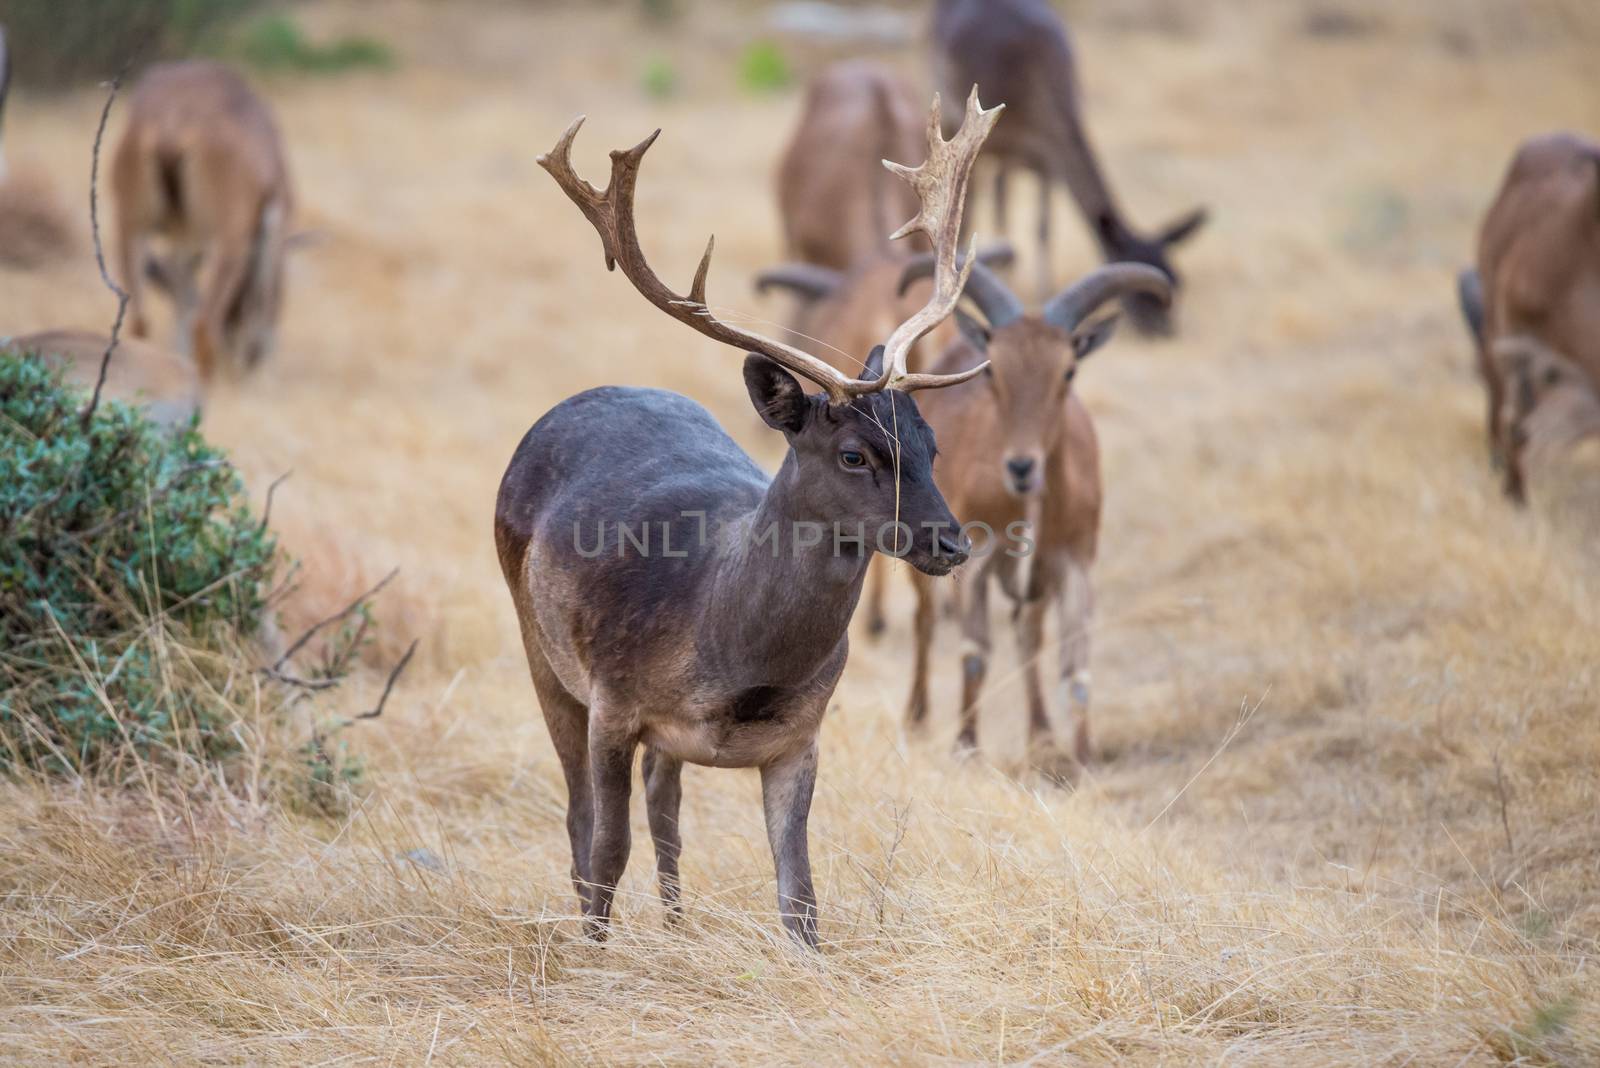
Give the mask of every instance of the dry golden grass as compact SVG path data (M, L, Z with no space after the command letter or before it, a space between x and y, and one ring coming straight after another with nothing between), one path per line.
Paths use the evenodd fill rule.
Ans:
M385 653L420 635L425 648L384 718L348 735L371 763L371 788L346 821L283 810L238 789L130 790L27 781L0 784L0 1055L9 1062L920 1063L936 1062L1593 1063L1600 1055L1593 954L1600 931L1600 565L1600 466L1593 449L1538 470L1529 511L1506 507L1486 467L1480 405L1451 284L1514 142L1547 127L1600 128L1593 12L1569 2L1191 4L1074 5L1094 128L1131 210L1150 223L1204 201L1215 220L1182 259L1189 283L1178 342L1119 340L1079 378L1104 440L1109 491L1094 664L1102 763L1071 793L1009 774L1020 747L1020 686L1003 661L982 710L995 764L954 764L944 753L956 701L954 653L940 671L935 740L902 739L907 591L882 655L853 659L826 727L812 838L828 949L810 958L781 936L754 775L691 768L685 798L687 930L663 931L641 812L616 937L604 947L580 939L569 882L561 780L529 687L489 534L494 487L518 437L560 397L606 381L677 387L707 404L766 461L778 453L747 408L734 354L687 334L604 271L594 234L532 161L577 111L590 112L576 163L598 176L608 150L665 126L638 193L646 246L668 275L686 278L709 230L719 235L714 299L755 315L782 315L748 295L750 274L780 255L769 176L798 97L740 94L731 57L760 27L750 8L700 4L675 31L645 30L628 5L596 11L504 6L330 4L305 9L318 27L381 29L403 56L398 74L267 85L291 146L306 224L329 236L295 263L282 353L254 379L218 390L205 418L256 487L293 467L274 509L286 543L306 560L307 595L330 605L400 564ZM0 333L105 324L109 303L82 253L39 274L0 273ZM72 203L81 203L98 96L13 100L8 138L50 161ZM647 57L660 53L682 71L682 95L652 103L636 88ZM1057 251L1063 273L1092 263L1076 228ZM416 848L439 855L442 872L395 859ZM346 696L352 710L382 685L377 671Z

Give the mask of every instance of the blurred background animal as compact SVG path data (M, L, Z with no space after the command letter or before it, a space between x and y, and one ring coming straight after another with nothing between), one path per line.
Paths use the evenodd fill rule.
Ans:
M1050 299L1038 315L1030 315L1001 279L978 263L966 283L965 294L984 317L981 322L957 311L964 340L935 365L938 373L955 374L988 360L979 389L970 388L927 398L925 415L942 446L935 472L963 524L983 524L988 543L963 572L959 613L964 642L958 751L976 751L978 703L992 648L988 594L992 579L1011 598L1028 709L1028 734L1035 759L1048 766L1052 759L1044 749L1053 734L1039 673L1047 609L1057 609L1060 697L1073 716L1071 754L1080 765L1090 760L1088 660L1093 594L1089 573L1096 554L1103 492L1099 448L1090 415L1071 387L1080 363L1111 336L1116 317L1091 318L1105 303L1137 293L1158 301L1170 296L1171 284L1161 272L1146 265L1121 264L1102 267ZM913 675L906 715L909 728L923 728L928 714L928 673L936 619L932 587L914 575L917 594ZM906 269L908 282L933 269L924 257Z
M926 113L908 82L887 68L867 60L850 60L826 67L809 81L798 124L782 156L777 177L778 206L789 257L843 272L870 258L895 252L906 254L928 250L927 242L915 235L891 251L889 235L919 210L914 191L884 172L882 159L917 165L926 157ZM958 112L968 93L964 89L955 105Z
M31 163L8 165L5 120L13 67L6 28L0 24L0 264L26 269L38 267L71 254L76 248L76 229L57 192L56 184L44 170Z
M123 284L130 295L129 333L142 339L151 333L144 286L150 281L171 297L176 307L178 347L192 355L203 381L212 379L224 361L234 368L253 369L271 350L283 298L284 255L292 198L284 146L268 105L231 68L208 60L155 65L144 74L131 95L128 120L111 165L111 192L117 211L117 255Z
M927 299L927 287L902 298L896 287L906 258L929 247L916 233L893 245L890 236L919 210L915 192L885 171L883 160L917 166L926 155L927 114L904 79L879 63L851 59L828 66L809 81L797 125L781 158L776 186L778 209L790 262L764 271L757 279L758 291L784 290L797 298L790 329L792 342L853 375L859 373L866 352ZM955 337L947 321L914 347L907 364L918 370Z
M107 368L102 396L143 407L156 422L174 429L186 425L200 413L201 384L192 362L156 345L134 339L120 338ZM83 330L51 330L12 338L7 342L22 352L36 354L50 364L61 367L66 378L89 392L94 389L110 340L107 336Z
M1091 144L1083 117L1074 52L1061 20L1046 0L938 0L932 22L936 81L947 98L961 99L973 84L981 86L985 96L1007 104L1007 116L986 148L986 156L994 160L994 204L1002 233L1007 229L1009 175L1015 168L1032 172L1038 178L1037 268L1040 300L1053 291L1051 255L1051 191L1057 183L1065 183L1107 260L1146 263L1162 271L1176 288L1182 281L1169 256L1172 247L1190 238L1206 220L1206 210L1196 209L1149 235L1132 226L1110 187ZM1144 293L1133 293L1124 302L1134 324L1146 333L1165 334L1172 331L1171 305Z
M1516 503L1525 502L1528 453L1545 454L1600 431L1600 143L1567 132L1533 137L1518 148L1479 234L1477 266L1464 271L1457 284L1462 309L1474 340L1477 366L1485 385L1487 434L1492 464L1503 469L1503 492Z

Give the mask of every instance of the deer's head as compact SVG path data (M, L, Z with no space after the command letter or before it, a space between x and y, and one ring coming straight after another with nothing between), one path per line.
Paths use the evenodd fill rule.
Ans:
M925 573L942 576L966 560L970 546L932 476L937 449L934 436L911 395L895 388L858 395L845 404L830 404L824 396L805 392L797 379L768 357L752 354L745 359L744 376L753 403L765 422L785 435L793 454L796 504L803 514L825 518L845 539L860 536L864 544L901 557ZM868 360L864 381L881 375L882 346Z
M1138 298L1161 303L1170 300L1171 284L1159 270L1145 265L1115 264L1100 268L1053 297L1036 316L1026 315L1019 300L996 274L977 263L963 292L983 316L982 321L957 308L956 313L964 340L989 360L979 377L987 388L1004 438L998 474L1009 492L1024 497L1042 490L1046 458L1057 445L1064 428L1063 408L1081 362L1111 337L1118 317L1114 313L1096 318L1095 313L1110 300ZM901 283L907 286L930 268L924 258L908 265Z
M1206 223L1209 214L1205 208L1197 208L1166 226L1152 237L1130 233L1114 220L1099 222L1101 241L1112 260L1150 266L1163 273L1174 291L1182 285L1182 278L1172 263L1169 253L1173 247L1186 241ZM1151 336L1167 336L1173 333L1171 300L1155 294L1136 291L1124 297L1124 308L1138 330Z

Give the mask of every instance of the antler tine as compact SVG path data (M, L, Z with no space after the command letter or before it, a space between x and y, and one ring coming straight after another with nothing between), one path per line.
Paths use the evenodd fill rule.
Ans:
M571 146L585 118L581 116L571 124L551 151L538 157L538 161L600 234L608 270L621 266L622 272L643 296L662 311L708 337L746 351L759 353L824 388L832 404L847 403L851 397L882 387L876 382L855 380L814 356L772 339L730 325L716 318L705 303L706 282L714 249L714 237L708 242L686 297L671 290L650 268L640 247L634 221L633 198L641 160L661 131L657 130L632 149L611 151L611 179L603 192L578 176L570 160Z
M928 128L929 156L923 166L912 168L884 160L886 168L912 184L921 202L920 212L893 235L895 239L921 231L934 245L934 292L926 305L892 332L885 346L884 374L874 386L890 386L905 391L954 385L976 376L986 364L959 375L909 375L906 366L909 351L916 341L946 318L956 307L976 258L976 234L966 256L957 262L961 223L971 168L1005 105L982 110L975 85L968 99L961 127L948 142L942 136L940 126L941 106L937 94L930 109Z

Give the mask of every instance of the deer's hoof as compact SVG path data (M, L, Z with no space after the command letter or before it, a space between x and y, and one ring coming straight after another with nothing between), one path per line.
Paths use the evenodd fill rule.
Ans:
M1083 772L1083 762L1059 747L1052 740L1030 747L1029 764L1043 779L1055 786L1064 788L1074 786Z

